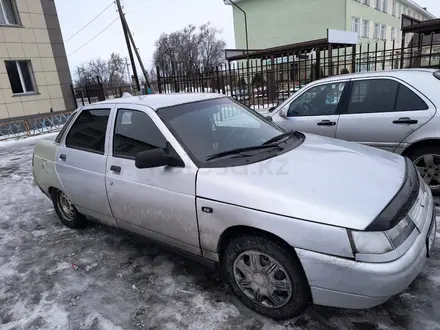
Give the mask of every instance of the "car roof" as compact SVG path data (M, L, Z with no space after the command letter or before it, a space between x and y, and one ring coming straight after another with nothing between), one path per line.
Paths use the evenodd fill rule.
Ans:
M214 93L174 93L170 94L153 94L138 96L132 96L113 99L100 102L95 104L131 104L144 105L149 107L156 111L161 108L164 108L183 104L196 102L200 101L220 98L227 97L226 95Z
M355 73L338 75L317 80L312 83L319 83L343 80L348 79L352 79L374 77L382 77L391 76L404 78L406 75L423 74L429 73L432 74L438 70L434 69L412 68L410 69L387 70L381 71L376 71Z

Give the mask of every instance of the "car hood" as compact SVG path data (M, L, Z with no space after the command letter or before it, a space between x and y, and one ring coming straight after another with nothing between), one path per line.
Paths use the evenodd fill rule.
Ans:
M397 193L403 183L405 174L405 162L404 157L377 149L353 143L309 134L305 134L306 138L303 144L289 152L267 160L244 166L225 168L203 168L199 170L197 178L197 196L230 204L270 213L353 229L363 230L375 219Z

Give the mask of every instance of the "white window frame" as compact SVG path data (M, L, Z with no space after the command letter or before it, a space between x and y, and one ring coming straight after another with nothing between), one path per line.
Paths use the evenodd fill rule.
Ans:
M13 95L18 95L33 94L37 93L37 90L36 83L33 70L32 65L30 60L7 60L4 62L14 62L17 68L17 69L19 76L20 81L23 91L22 93L13 93ZM28 91L25 84L23 75L19 62L26 62L27 64L27 68L29 71L29 73L33 90Z
M359 36L360 34L360 25L361 19L358 17L352 17L352 26L351 30L352 32L356 32ZM354 27L357 27L357 31L354 30Z
M380 39L382 40L386 40L387 34L387 26L383 24L381 24L380 27Z
M402 7L403 5L402 4L398 4L398 16L399 14L398 18L400 19L402 15Z
M361 0L361 3L365 5L370 6L370 0Z
M373 38L376 39L381 39L379 38L380 36L381 24L377 23L374 23L374 29Z
M361 31L360 33L361 37L365 38L369 38L370 36L369 30L370 26L370 21L368 20L363 19L361 25Z
M387 13L388 5L388 0L381 0L382 2L381 6L381 10L382 12Z
M397 29L396 27L392 27L391 32L391 39L392 41L397 40Z
M0 4L1 10L3 14L5 22L4 24L0 24L0 26L5 25L20 26L20 20L17 8L16 9L16 5L15 0L11 0L11 2L13 13L17 22L18 23L10 23L7 16L5 9L4 3L4 0L0 0Z
M376 4L375 9L380 10L381 8L381 6L382 0L376 0Z
M397 14L397 2L394 0L392 5L393 5L392 10L392 14L395 18Z

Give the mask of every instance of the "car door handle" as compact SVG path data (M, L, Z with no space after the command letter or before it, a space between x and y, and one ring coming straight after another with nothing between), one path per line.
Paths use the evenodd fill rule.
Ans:
M120 173L121 171L121 167L119 166L112 165L110 168L111 171L116 173Z
M413 124L417 124L418 122L418 120L415 120L408 117L404 117L400 118L398 120L394 120L393 123L394 124L409 124L409 125Z
M319 126L335 126L336 124L336 122L330 121L328 120L324 120L316 124Z
M63 161L66 161L67 160L67 156L64 154L60 154L59 159Z

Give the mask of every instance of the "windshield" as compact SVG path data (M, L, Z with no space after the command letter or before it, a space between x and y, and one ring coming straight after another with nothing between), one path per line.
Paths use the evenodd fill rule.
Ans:
M216 155L238 149L243 149L257 147L283 133L282 129L272 124L255 112L226 97L159 109L158 114L197 165L205 164ZM253 149L252 156L259 153L272 152L271 148L263 147ZM235 156L227 154L230 158ZM295 136L292 140L298 140Z

